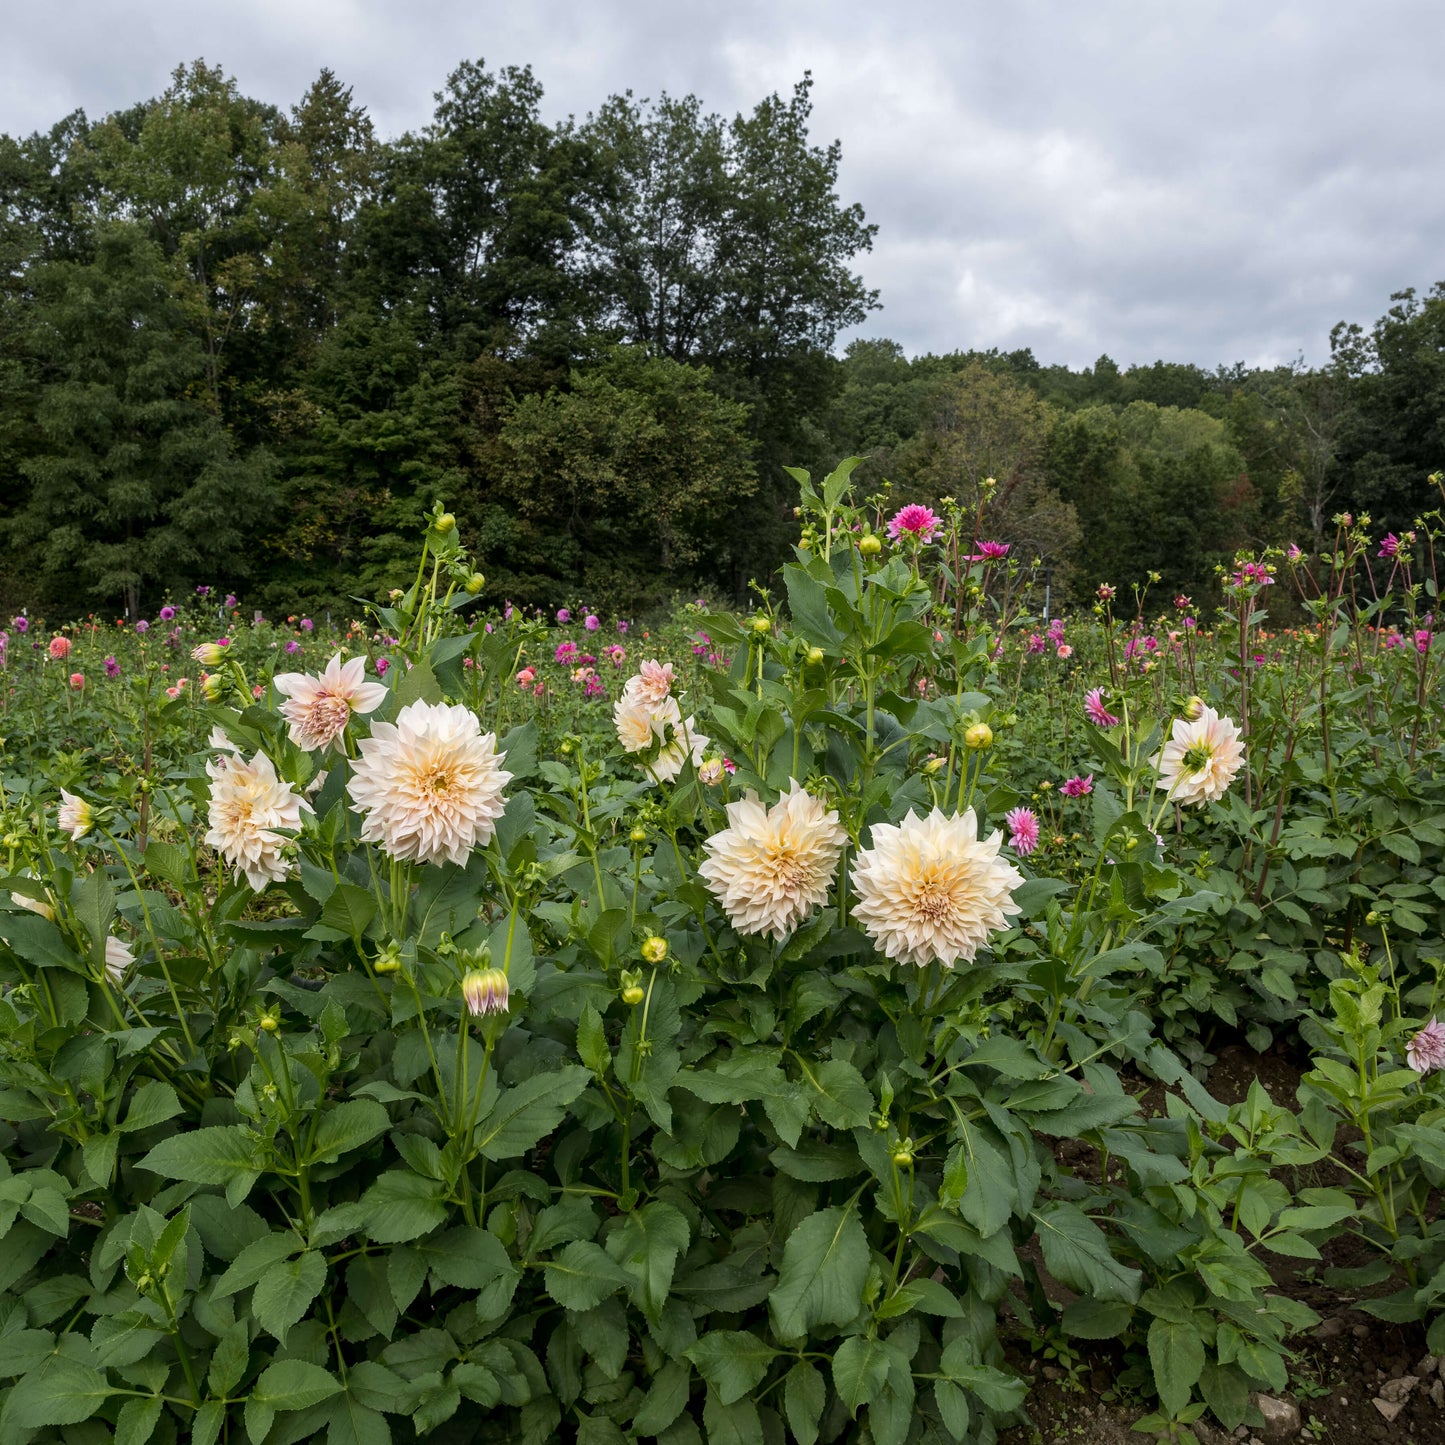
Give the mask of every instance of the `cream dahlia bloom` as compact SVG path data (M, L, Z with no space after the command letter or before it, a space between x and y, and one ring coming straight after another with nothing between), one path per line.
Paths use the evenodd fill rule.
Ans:
M359 656L343 664L339 651L319 676L300 673L284 673L273 677L273 684L288 700L279 707L289 724L291 740L306 751L313 751L333 745L343 748L342 736L353 712L371 713L385 701L388 691L382 683L365 681L365 658Z
M463 706L416 701L401 709L395 724L377 722L369 739L364 739L347 789L356 807L366 815L361 840L379 843L391 857L405 861L465 863L472 850L489 842L505 806L501 791L513 776L500 767L506 754L497 752L495 734L481 734L477 718Z
M792 780L789 789L771 809L765 809L754 792L727 806L728 827L705 841L706 859L698 870L736 929L743 934L765 934L781 941L825 901L847 835L834 812Z
M1196 719L1175 718L1171 737L1155 760L1159 775L1157 786L1166 789L1170 800L1185 805L1215 801L1222 796L1244 763L1245 753L1238 729L1231 719L1219 716L1213 708L1202 705Z
M625 695L613 706L614 723L620 745L628 753L644 752L651 748L661 735L654 731L654 710L648 705ZM668 699L674 715L680 719L680 713L674 700Z
M974 810L946 817L937 807L924 819L910 812L899 825L877 824L871 830L872 849L861 852L850 873L857 900L851 913L886 957L920 966L936 960L948 968L960 960L971 961L990 933L1007 926L1008 916L1022 911L1009 895L1024 881L1019 871L999 856L1002 835L998 830L980 840Z
M90 829L94 821L94 812L90 804L81 798L61 789L62 800L57 813L57 823L60 829L68 833L72 840L78 840Z
M311 808L278 778L271 760L259 751L248 763L239 751L229 751L207 762L207 770L212 780L208 830L204 839L259 893L272 881L282 881L290 869L282 854L288 839L278 829L292 834L301 828L300 809Z
M696 768L700 765L710 741L709 737L697 731L694 718L690 716L672 724L672 736L662 747L655 758L639 763L652 782L671 782L677 777L686 761L690 760Z
M47 889L46 898L42 900L20 892L11 892L9 896L13 904L23 909L36 914L48 921L54 922L56 918L56 911L53 905L52 896ZM28 869L17 876L33 880L33 875Z

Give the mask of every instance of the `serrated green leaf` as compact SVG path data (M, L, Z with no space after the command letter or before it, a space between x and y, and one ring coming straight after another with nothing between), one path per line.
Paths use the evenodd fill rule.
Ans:
M309 1153L309 1163L314 1164L335 1162L340 1156L369 1142L390 1127L390 1119L385 1108L371 1099L353 1099L327 1109L318 1122Z
M479 1123L474 1138L476 1147L483 1157L494 1161L517 1157L524 1154L557 1128L570 1105L591 1081L590 1071L577 1065L569 1065L550 1073L535 1075L512 1087L500 1091L486 1118Z
M320 1366L298 1359L274 1362L262 1371L253 1388L251 1398L278 1411L300 1410L319 1403L341 1392L342 1387L332 1374Z
M749 1331L715 1331L704 1335L684 1353L715 1392L723 1404L730 1404L746 1395L760 1383L778 1352Z
M815 1213L797 1224L786 1241L778 1282L767 1297L778 1338L785 1341L801 1339L819 1324L841 1325L850 1322L860 1310L870 1254L863 1228L852 1209L832 1208Z
M1161 1402L1171 1415L1177 1415L1188 1403L1194 1386L1198 1381L1205 1362L1205 1349L1198 1330L1192 1325L1156 1317L1151 1323L1148 1334L1148 1352Z
M258 1323L284 1345L290 1328L304 1316L327 1281L326 1257L318 1251L308 1250L299 1256L279 1263L267 1270L255 1287L252 1308Z
M629 1287L633 1282L633 1277L619 1265L598 1245L589 1241L577 1241L570 1244L554 1259L545 1266L544 1275L545 1286L552 1299L565 1308L576 1311L589 1310L619 1289Z

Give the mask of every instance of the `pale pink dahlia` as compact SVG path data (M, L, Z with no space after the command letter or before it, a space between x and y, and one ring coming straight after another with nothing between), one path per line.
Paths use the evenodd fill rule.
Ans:
M633 702L649 708L660 708L672 694L674 672L672 663L660 664L655 660L645 660L640 665L639 672L628 680L624 690L624 697Z
M904 507L889 521L887 530L890 537L895 540L905 533L915 536L923 543L931 541L934 533L942 524L941 519L929 508L916 503Z
M1024 807L1018 807L1005 814L1005 822L1010 832L1010 844L1021 858L1033 852L1037 846L1040 834L1039 820L1031 809Z
M1410 1067L1423 1075L1445 1067L1445 1028L1435 1016L1411 1039L1406 1048L1406 1058Z
M817 908L824 905L847 835L834 812L792 780L789 791L767 810L753 792L727 806L728 828L708 838L704 846L706 857L698 871L737 930L744 934L762 934L781 941Z
M361 740L348 791L355 806L366 815L361 840L378 843L389 856L405 861L466 863L472 850L489 842L505 806L501 791L513 776L500 767L506 754L497 752L495 734L481 734L477 718L463 706L416 701L401 709L395 723L374 723L371 737Z
M358 656L343 664L338 652L319 676L300 673L283 673L272 678L277 691L289 699L280 706L280 713L288 720L291 740L304 750L313 751L333 745L340 749L344 748L343 734L353 712L365 714L372 712L386 700L388 690L383 684L365 681L365 658Z
M279 830L294 834L301 827L300 810L311 808L278 778L271 760L259 751L249 763L237 750L211 759L206 766L212 781L206 843L215 848L238 875L244 874L253 890L260 892L271 882L283 880L290 868L282 853L288 839Z
M1238 728L1231 719L1220 717L1213 708L1201 704L1195 719L1177 718L1173 721L1171 737L1155 760L1159 773L1157 786L1166 790L1170 800L1186 805L1214 801L1222 797L1246 759Z
M1108 712L1103 703L1103 689L1097 686L1086 694L1084 702L1084 711L1090 722L1103 729L1111 728L1118 725L1120 719Z
M871 828L872 848L861 853L850 874L857 899L852 913L882 953L891 959L921 966L935 960L947 967L972 959L991 933L1007 926L1007 916L1022 911L1009 895L1024 881L1019 871L1000 857L1001 832L979 840L974 810L948 817L936 808L924 819L910 812L899 825L879 824Z

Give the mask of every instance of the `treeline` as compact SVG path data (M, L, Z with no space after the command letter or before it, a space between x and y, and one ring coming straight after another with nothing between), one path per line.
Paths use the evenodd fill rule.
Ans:
M731 596L778 565L796 534L786 463L818 469L860 452L898 500L969 496L986 475L1001 484L992 533L1046 559L1063 587L1162 573L1166 586L1199 589L1234 547L1291 539L1320 544L1346 501L1399 528L1424 500L1423 476L1443 462L1445 288L1420 301L1407 292L1374 328L1337 327L1329 366L1255 371L1163 363L1121 371L1105 357L1086 371L1040 365L1029 353L968 352L909 360L891 341L860 341L836 358L836 337L878 305L853 268L876 229L836 192L840 147L811 141L809 80L727 121L694 99L613 97L581 121L546 124L532 72L461 64L437 96L433 121L419 133L382 140L348 87L325 71L288 113L244 96L221 69L194 62L157 98L92 123L80 112L27 139L0 137L0 607L151 609L163 593L211 582L273 612L401 586L419 507L444 497L485 565L492 597L539 603L574 594L630 612L699 586Z

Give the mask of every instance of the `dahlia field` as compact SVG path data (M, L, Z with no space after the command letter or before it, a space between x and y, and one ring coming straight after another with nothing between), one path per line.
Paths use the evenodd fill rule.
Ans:
M1301 1387L1304 1344L1335 1304L1386 1323L1422 1353L1445 1355L1445 1023L1440 1022L1445 821L1434 553L1439 511L1399 538L1342 514L1332 550L1237 557L1209 610L1122 580L1063 615L1046 615L1030 562L988 535L988 505L888 508L851 491L852 464L801 488L797 559L746 614L688 604L659 626L560 600L546 615L478 604L485 583L440 506L423 520L416 584L354 619L266 618L206 591L139 618L54 627L21 614L4 629L0 948L0 1442L532 1442L990 1442L1029 1416L1031 1358L1096 1372L1164 1439L1250 1425ZM1291 1088L1212 1092L1211 1067L1226 1049L1289 1065Z

